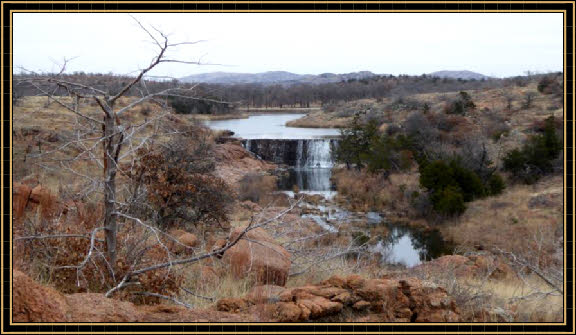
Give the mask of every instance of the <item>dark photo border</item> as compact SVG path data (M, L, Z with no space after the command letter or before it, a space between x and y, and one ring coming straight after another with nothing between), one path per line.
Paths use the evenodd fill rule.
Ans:
M1 5L2 47L2 159L2 301L1 332L7 334L27 334L44 333L48 334L83 333L190 333L257 333L262 334L307 333L403 333L407 334L420 333L526 333L574 333L574 185L574 73L575 1L569 1L399 1L364 1L360 2L346 1L279 1L275 2L249 1L175 1L168 2L118 1L4 1ZM334 323L130 323L12 323L12 98L12 14L17 12L116 12L209 12L213 13L236 12L311 12L320 15L332 12L352 12L373 15L383 12L403 13L408 12L493 13L559 12L564 14L564 221L564 322L558 323Z

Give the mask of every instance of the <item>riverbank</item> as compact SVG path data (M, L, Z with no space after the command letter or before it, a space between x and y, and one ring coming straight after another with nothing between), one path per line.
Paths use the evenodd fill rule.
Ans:
M334 115L328 114L320 110L321 111L316 111L296 120L290 121L285 124L289 127L304 128L345 128L349 123L352 117L335 117Z
M321 107L307 107L309 108L303 107L238 107L238 111L245 113L263 113L286 114L304 114L323 110Z
M238 119L247 119L250 115L247 113L231 113L229 114L218 114L214 115L208 114L197 114L187 116L194 120L203 121L229 120Z

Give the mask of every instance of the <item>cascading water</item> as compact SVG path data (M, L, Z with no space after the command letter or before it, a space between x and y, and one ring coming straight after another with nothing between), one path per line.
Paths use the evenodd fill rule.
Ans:
M244 147L258 158L274 162L274 163L287 165L289 167L278 181L279 189L285 191L292 191L296 187L300 192L317 193L322 194L326 197L330 197L334 194L334 190L331 180L331 169L334 165L333 149L338 145L338 139L250 139L243 141Z
M305 167L314 168L332 168L334 164L331 145L331 140L308 140L306 144L307 146L307 154L306 158Z
M301 166L302 164L303 156L304 140L298 140L297 151L297 159L296 166Z
M251 139L243 141L244 147L258 157L279 164L284 164L296 168L332 168L334 164L333 152L332 148L337 145L338 141L334 139L295 139L291 140L283 139Z

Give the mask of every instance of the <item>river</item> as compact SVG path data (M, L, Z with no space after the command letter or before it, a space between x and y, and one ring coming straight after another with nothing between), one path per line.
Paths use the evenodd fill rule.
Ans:
M283 167L277 170L279 190L293 197L294 191L310 194L320 194L327 200L320 205L303 204L314 207L314 213L302 215L309 217L328 231L338 231L339 223L357 221L368 225L384 225L389 232L370 248L373 252L381 254L382 263L396 264L408 267L418 265L423 261L438 257L449 251L438 231L424 232L412 227L396 225L387 221L384 215L375 212L357 213L346 211L331 201L337 193L331 179L334 162L334 151L339 142L335 139L340 133L339 129L319 128L300 128L286 127L286 122L300 118L306 114L257 114L245 119L206 121L205 125L213 129L234 131L234 137L242 138L244 147L260 158L279 164Z

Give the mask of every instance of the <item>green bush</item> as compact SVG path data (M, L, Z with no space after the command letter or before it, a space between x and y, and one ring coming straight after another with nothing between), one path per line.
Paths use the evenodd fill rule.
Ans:
M387 173L393 170L403 170L411 167L413 158L411 140L403 134L399 134L395 136L380 132L379 129L380 122L375 119L371 119L362 122L358 113L346 129L341 130L341 139L335 153L336 161L346 164L348 168L354 167L361 169L365 167L372 173Z
M436 211L443 214L452 215L460 215L465 211L466 207L464 203L464 198L459 188L455 186L451 185L444 189L438 194L432 197L433 207Z
M475 109L476 107L470 96L467 92L461 91L459 94L458 98L446 107L445 112L447 114L453 114L464 115L468 112Z
M494 174L488 179L487 186L487 195L493 195L491 196L497 195L502 193L505 188L505 184L503 179L500 175L496 174Z
M528 184L532 184L545 175L554 171L553 162L558 156L562 149L562 141L556 133L554 125L555 121L553 116L547 119L543 134L533 136L525 143L521 149L515 149L507 153L503 159L504 170L511 173L513 178Z
M451 215L460 215L465 209L465 203L489 195L493 195L501 193L506 185L498 174L492 174L485 183L476 172L463 166L460 157L455 157L448 162L437 160L420 166L420 185L428 190L434 210L442 214Z

